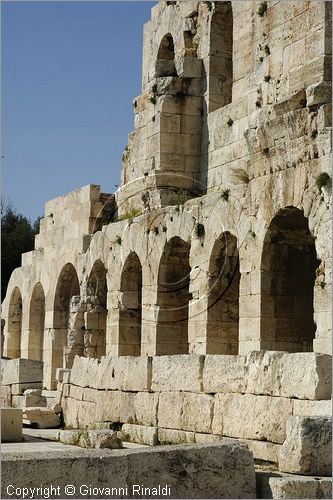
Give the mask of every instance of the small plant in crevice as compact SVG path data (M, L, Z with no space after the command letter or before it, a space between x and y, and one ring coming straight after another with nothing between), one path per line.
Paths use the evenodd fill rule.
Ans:
M126 220L131 220L136 217L140 215L141 215L141 210L137 208L133 208L125 213L113 222L118 222Z
M157 235L158 235L159 231L158 227L156 225L153 230L154 234Z
M204 237L205 233L205 228L203 224L201 223L197 223L194 228L194 235L199 239Z
M229 117L227 123L227 124L230 128L232 126L234 122L231 117Z
M323 290L326 286L326 283L323 281L321 283L320 281L320 286Z
M156 83L152 86L152 90L153 94L156 94L158 89L158 85Z
M317 187L320 193L323 187L331 187L332 185L332 180L331 176L327 173L325 172L321 172L317 177L315 182Z
M271 51L270 53L270 49L268 45L266 44L264 48L265 53L267 56L270 55Z
M150 229L148 228L146 231L147 236L150 232Z
M121 245L122 241L122 240L121 236L117 235L116 238L116 243L120 245Z
M256 233L254 231L250 230L249 232L250 236L253 236L251 237L256 238Z
M258 100L256 100L255 104L257 108L261 108L261 102L258 98Z
M269 156L269 148L264 148L263 150L263 154L266 156Z
M264 2L261 2L257 10L257 12L258 16L263 17L267 11L267 1L262 1Z
M157 101L155 96L153 95L149 97L149 101L154 105L155 105Z
M259 57L259 62L262 63L264 59L264 57L262 56Z
M318 133L318 132L316 129L312 131L311 134L311 138L314 139L317 137Z
M165 226L162 226L162 232L166 233L167 231L167 226L163 225Z
M241 168L235 168L237 169L233 169L233 177L237 180L244 184L248 184L250 180L249 177L248 173L243 169Z
M175 211L179 213L180 212L180 208L181 207L177 206L175 207Z
M270 75L266 75L264 78L264 81L268 83L269 81L270 83L271 77Z
M155 122L155 116L153 116L152 119L153 122Z
M223 190L221 195L222 199L225 199L223 200L227 201L229 200L230 190L230 189L227 189Z

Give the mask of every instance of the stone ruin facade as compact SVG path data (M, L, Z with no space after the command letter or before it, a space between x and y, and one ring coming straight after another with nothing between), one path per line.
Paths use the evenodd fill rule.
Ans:
M288 418L324 418L330 413L331 295L332 275L331 224L331 2L308 1L245 2L160 2L151 9L151 20L144 25L142 94L133 100L134 125L122 158L121 183L117 193L105 194L94 184L47 202L33 251L22 255L22 266L12 273L3 307L3 352L6 357L44 361L43 386L61 390L65 422L80 428L114 421L131 427L132 438L149 443L195 441L195 433L252 440L258 458L279 454L275 446L284 446ZM164 439L156 428L184 432ZM299 387L283 388L287 376L300 382ZM235 419L251 413L248 422ZM98 405L101 392L108 403ZM149 426L147 437L139 426ZM213 384L214 372L222 377ZM307 393L302 379L312 387Z

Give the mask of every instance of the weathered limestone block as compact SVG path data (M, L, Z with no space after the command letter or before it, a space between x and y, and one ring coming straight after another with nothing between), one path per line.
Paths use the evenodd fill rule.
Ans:
M127 441L152 446L158 445L158 439L157 428L153 427L138 425L128 424L124 424L121 431L119 433L121 441Z
M204 361L204 356L200 355L175 355L173 356L154 356L152 364L152 390L164 392L167 391L185 391L200 392L202 389L202 372Z
M79 427L78 420L78 416L79 406L76 400L73 399L69 397L66 397L62 399L62 408L65 425L66 427L70 427L75 429Z
M25 383L13 384L11 385L11 389L12 395L23 395L26 390L31 388L38 389L42 389L44 383L40 382L27 382Z
M191 432L173 429L158 428L158 443L162 445L174 444L178 444L195 443L196 441L195 436L197 435L193 432Z
M332 400L319 400L315 401L301 400L293 399L293 415L306 416L332 416Z
M286 439L280 450L279 463L279 469L284 472L295 473L309 475L331 475L332 471L332 418L326 417L313 417L291 416L287 422L287 432Z
M252 351L246 357L245 365L246 375L246 384L244 392L253 394L279 396L302 399L330 399L332 384L331 363L332 358L328 355L310 352L298 353L288 353L272 351Z
M332 482L331 478L310 477L302 476L298 476L275 472L261 471L256 473L257 483L257 490L258 498L273 499L314 499L318 498L332 499Z
M244 392L245 362L245 356L233 355L206 355L205 358L203 372L203 391L207 393L234 393L240 393Z
M211 434L199 433L195 433L195 442L198 444L203 444L220 442L222 439L226 439L222 436Z
M33 425L39 428L56 428L60 426L60 419L58 415L54 413L51 409L47 408L32 407L30 408L26 407L23 411L23 423Z
M102 357L99 366L97 379L92 387L95 387L99 389L110 389L126 391L149 391L151 387L151 372L152 358L147 356L142 357L132 356L123 356L119 357Z
M160 393L158 411L158 427L206 433L210 433L212 421L214 400L212 396L204 394L173 392Z
M267 462L272 462L270 463L278 464L279 455L279 451L282 445L266 441L262 441L250 439L242 439L239 441L247 445L249 449L252 453L254 458L260 460Z
M137 424L149 426L157 426L157 414L159 395L158 393L138 392L134 397L134 402L135 420Z
M57 368L56 371L56 380L59 382L69 383L69 379L71 371L71 369L61 368ZM65 377L66 375L66 379L65 381Z
M71 372L70 380L71 384L82 387L89 387L96 388L96 381L98 380L99 364L99 360L96 359L83 357L79 356L75 356L72 367Z
M310 86L306 89L307 105L310 106L331 102L332 98L332 86L329 82L320 82Z
M105 421L127 423L135 423L135 414L134 401L135 395L134 393L117 391L98 391L98 399L96 405L96 411L95 420L101 422Z
M91 447L99 449L104 448L114 449L118 449L122 447L121 441L118 436L118 433L112 430L104 430L100 429L98 430L94 430L88 431L88 436L89 442Z
M264 396L257 396L249 394L242 395L236 394L216 394L215 399L214 416L213 420L212 433L237 438L247 439L266 440L275 443L283 443L286 435L286 423L288 418L292 413L292 400L285 398L280 398Z
M145 498L149 495L143 490L133 492L133 485L141 485L145 488L161 485L170 487L170 495L164 495L173 498L233 498L237 499L256 498L255 474L252 454L244 446L224 440L220 443L207 445L164 446L151 449L143 448L139 450L76 450L74 454L69 450L59 458L59 454L49 451L43 455L26 454L27 467L22 467L22 459L18 460L19 454L8 453L2 457L2 488L1 497L6 499L8 485L17 486L28 483L31 488L37 487L51 480L54 487L64 491L67 484L73 485L76 491L80 491L80 487L85 484L100 488L123 487L127 485L132 498ZM157 491L155 497L161 497ZM105 498L110 495L100 495Z
M22 441L22 410L18 408L1 408L1 442L13 442Z
M45 407L47 406L46 402L46 398L42 396L37 396L28 394L24 394L24 395L13 396L12 399L12 406L15 407L21 408L30 407Z
M1 364L2 381L2 385L23 384L31 383L42 382L43 378L43 362L41 361L27 359L21 358L15 359L2 359Z
M12 397L11 392L11 386L1 386L1 407L10 407L11 405L11 401Z

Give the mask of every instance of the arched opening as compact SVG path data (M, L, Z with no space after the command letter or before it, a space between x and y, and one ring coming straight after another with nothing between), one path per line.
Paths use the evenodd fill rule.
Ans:
M215 9L212 17L210 35L209 75L209 113L228 104L232 101L233 65L233 19L232 6L230 1L222 2L215 2Z
M159 267L157 304L159 309L158 314L156 337L156 355L186 354L189 352L188 337L188 314L190 295L189 291L190 273L191 270L189 262L190 244L186 242L179 237L173 237L166 245L162 255Z
M121 300L119 316L119 356L127 355L136 356L140 356L141 352L142 309L142 267L139 258L135 252L131 252L127 258L124 265L121 277Z
M87 288L87 295L85 301L85 313L84 311L85 326L83 336L83 354L87 357L99 358L106 355L106 332L107 310L107 285L106 276L107 272L102 261L98 260L94 264L88 279Z
M7 351L6 356L12 358L17 358L21 357L21 343L22 321L22 298L21 293L18 287L15 287L11 294L8 313L7 330Z
M78 277L75 268L71 263L67 263L62 269L57 284L54 305L54 326L55 334L53 344L53 354L52 352L54 376L56 368L61 367L71 368L75 354L77 354L76 349L80 350L82 342L81 339L83 335L84 322L83 313L79 308L80 298L80 289ZM77 338L76 332L79 332L79 338Z
M29 336L28 355L29 359L39 360L43 360L43 345L44 333L45 311L45 297L43 288L41 283L37 283L34 287L30 303L29 320Z
M264 241L261 265L261 340L265 349L278 350L293 352L312 351L316 327L313 317L313 299L316 270L319 264L316 256L315 241L309 230L308 221L301 210L294 207L286 207L278 212L271 222Z
M176 68L174 58L175 60L174 45L172 35L169 33L162 38L158 51L156 64L155 71L155 77L177 76Z
M207 353L214 354L238 354L239 330L239 289L240 279L239 260L236 237L227 232L222 234L218 240L214 244L210 258L209 269L208 307L207 316Z

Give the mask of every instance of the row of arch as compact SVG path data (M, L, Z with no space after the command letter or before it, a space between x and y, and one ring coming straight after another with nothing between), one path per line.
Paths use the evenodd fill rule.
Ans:
M313 317L313 296L316 272L319 262L316 256L315 242L302 211L290 207L279 212L273 219L266 234L261 262L261 306L262 336L268 343L266 348L291 351L311 351L316 328ZM70 367L75 354L98 358L106 353L107 297L107 269L99 259L94 264L82 296L79 280L73 264L67 263L63 268L58 279L54 301L54 327L57 347L54 362L57 367ZM166 243L159 265L157 285L156 324L156 355L184 354L189 352L189 317L190 305L195 300L190 293L191 276L194 271L190 266L190 244L176 235ZM210 256L207 284L206 335L206 352L218 354L238 354L240 288L241 278L237 240L232 234L224 232L215 242ZM146 285L143 281L142 264L136 252L130 252L121 271L118 330L118 355L141 356L142 330L145 326L143 296L143 289ZM29 307L29 327L28 358L43 360L45 309L45 294L41 283L37 283L33 289ZM22 301L20 290L17 286L11 293L8 311L7 344L7 357L21 357Z

